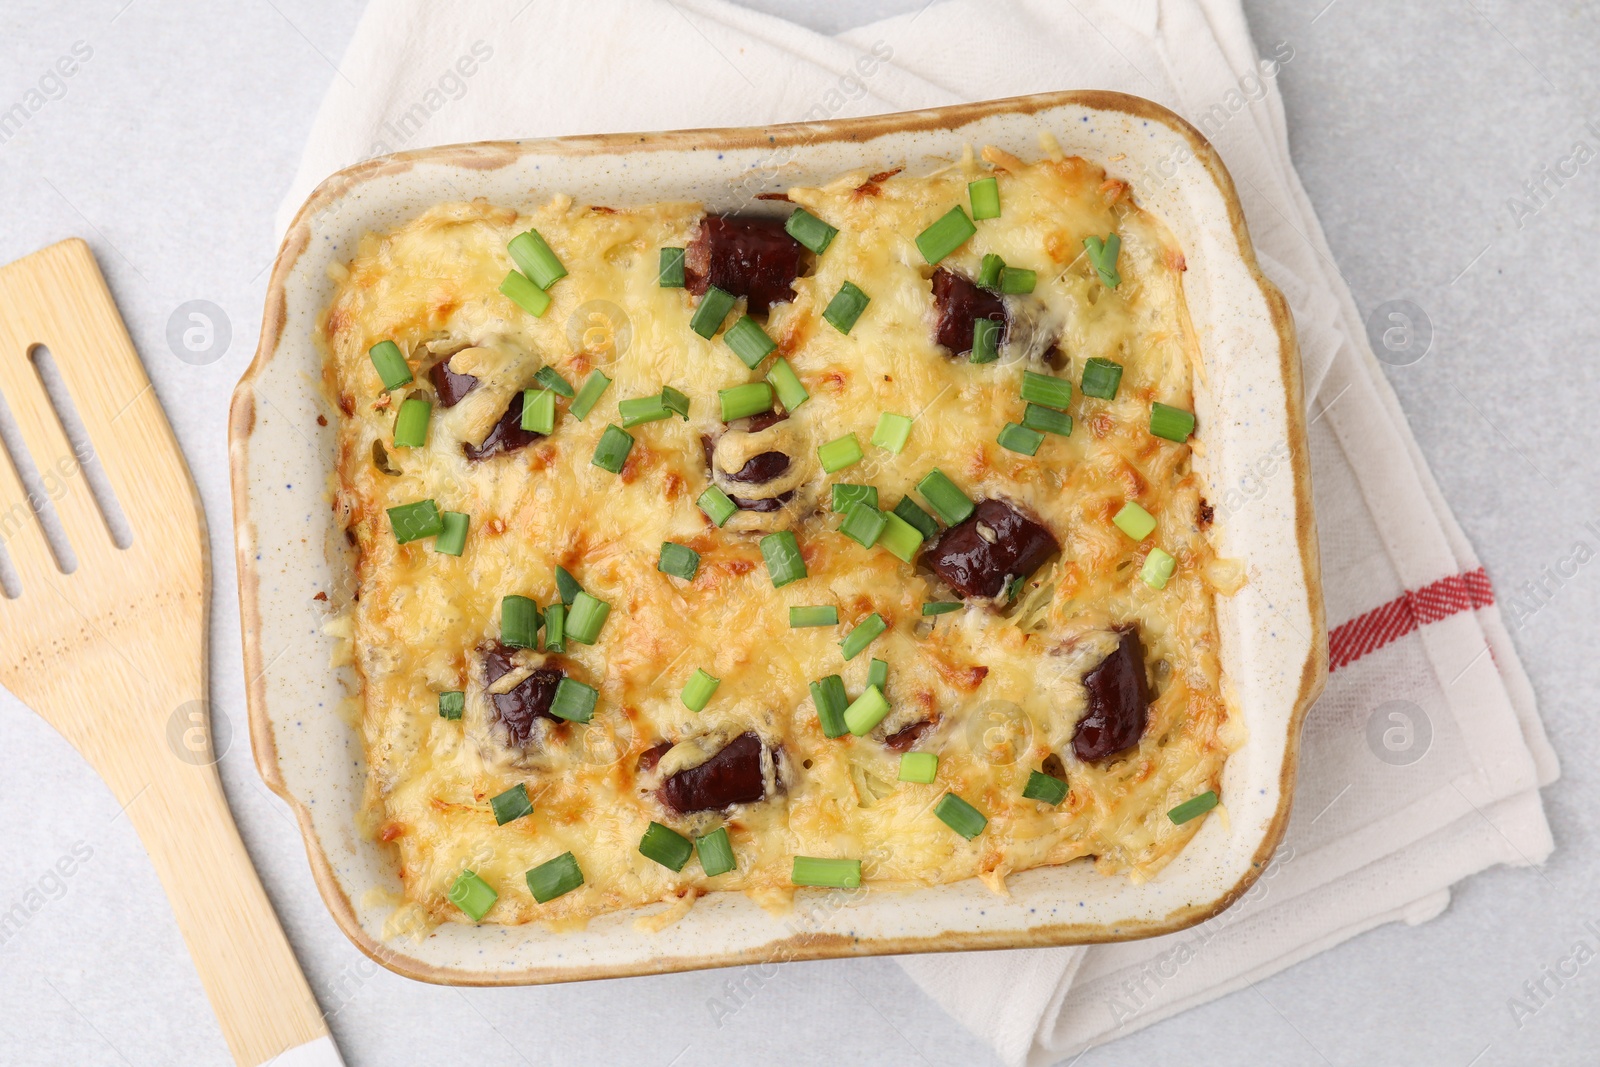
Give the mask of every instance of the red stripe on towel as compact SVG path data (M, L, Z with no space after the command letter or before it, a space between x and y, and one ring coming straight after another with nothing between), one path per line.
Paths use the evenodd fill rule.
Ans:
M1492 586L1484 569L1480 567L1472 571L1443 578L1415 591L1408 591L1400 597L1334 628L1329 635L1329 672L1340 669L1383 646L1428 624L1465 610L1474 610L1492 605L1495 599Z

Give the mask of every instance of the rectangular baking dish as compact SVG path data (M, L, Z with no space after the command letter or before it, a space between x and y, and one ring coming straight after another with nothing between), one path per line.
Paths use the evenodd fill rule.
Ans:
M1062 92L869 118L771 127L609 135L440 147L370 160L330 176L302 206L279 252L268 287L259 349L231 400L230 453L251 734L259 773L297 816L317 884L337 923L362 951L396 972L425 981L474 985L543 983L779 960L1089 943L1145 937L1182 929L1221 911L1248 889L1274 851L1287 823L1302 718L1326 679L1326 645L1298 355L1284 298L1259 273L1232 182L1212 148L1182 119L1145 99L1105 92ZM349 667L335 667L328 601L350 585L348 551L329 503L337 414L320 388L322 354L314 338L318 316L333 294L327 267L350 259L362 234L395 227L439 201L475 198L524 209L556 193L612 207L693 198L718 211L760 209L756 194L825 181L849 169L925 171L988 143L1030 159L1046 136L1132 184L1136 199L1166 222L1186 254L1185 294L1204 359L1196 388L1200 435L1195 461L1214 502L1249 474L1260 495L1243 508L1217 508L1213 535L1220 555L1245 560L1249 584L1218 607L1226 696L1248 725L1248 741L1227 763L1223 783L1224 818L1211 818L1169 867L1143 885L1097 874L1088 860L1014 875L1006 899L971 881L912 891L801 891L792 913L775 915L740 893L714 893L654 933L637 921L665 905L597 918L581 930L451 924L420 931L395 920L401 889L394 857L356 828L366 775L361 740L348 712L356 681ZM1264 481L1253 474L1262 457L1284 455L1290 460Z

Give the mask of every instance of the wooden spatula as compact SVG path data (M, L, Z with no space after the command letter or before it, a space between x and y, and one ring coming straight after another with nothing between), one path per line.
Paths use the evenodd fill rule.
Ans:
M207 694L208 555L202 506L177 443L87 244L72 238L0 269L0 388L36 470L53 472L51 500L77 563L71 574L61 572L18 472L22 456L0 462L0 541L20 580L20 596L0 599L0 682L59 730L104 778L140 835L164 887L233 1056L242 1066L327 1067L342 1062L233 823L211 755ZM131 532L131 545L118 549L32 357L38 345L48 349Z

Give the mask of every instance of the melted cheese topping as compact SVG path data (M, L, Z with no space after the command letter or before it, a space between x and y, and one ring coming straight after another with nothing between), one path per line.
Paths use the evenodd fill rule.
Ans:
M1092 163L1058 156L1029 165L989 149L926 177L850 175L788 196L841 231L765 324L812 398L775 431L795 458L793 499L778 513L743 512L719 531L694 504L709 480L703 435L740 457L759 453L718 422L717 390L757 379L724 344L689 330L695 297L657 284L658 249L689 244L704 212L696 203L661 203L618 211L558 197L526 214L482 202L441 204L393 232L364 239L323 319L327 387L342 409L336 502L356 547L349 633L362 690L372 832L395 846L407 896L436 920L467 920L445 897L458 872L470 867L500 894L486 922L562 922L713 890L744 890L768 901L789 891L792 856L861 858L867 886L916 886L980 877L1001 893L1007 873L1092 855L1102 871L1146 878L1172 858L1200 824L1172 825L1168 809L1212 787L1242 733L1221 692L1213 596L1231 571L1210 555L1189 448L1148 434L1152 400L1190 409L1199 353L1181 298L1182 255L1163 226ZM931 573L839 535L828 485L873 484L886 511L937 465L973 498L1004 497L1041 519L1063 546L1013 602L924 619L924 602L954 598ZM498 638L500 598L514 593L553 603L558 564L613 609L597 644L570 643L565 655L519 654L524 666L557 665L601 694L590 725L541 723L527 751L508 746L492 724L478 649ZM1013 340L994 364L974 365L936 346L929 268L913 240L987 174L997 175L1004 212L941 264L973 278L985 252L1039 272L1036 293L1013 303ZM1138 624L1154 684L1148 725L1138 746L1100 765L1077 762L1069 742L1087 703L1082 678L1116 644L1115 625ZM1087 357L1110 357L1125 368L1115 401L1073 396L1074 431L1023 457L995 443L1003 424L1022 419L1021 373L1055 337L1075 387ZM676 817L655 798L661 773L691 764L749 729L782 751L765 765L767 799L724 811ZM555 433L523 449L473 463L463 456L543 365L577 385L597 366L615 382L583 422L560 406ZM807 683L840 672L851 698L863 691L871 658L888 661L891 717L867 737L823 737ZM499 293L511 237L535 226L567 267L542 318L532 318ZM620 476L589 464L619 400L655 394L667 383L692 397L691 417L643 424ZM404 395L428 395L427 368L446 355L483 380L453 409L435 404L426 448L392 448L393 414ZM693 859L677 873L641 855L637 844L653 819L692 836L727 826L738 869L709 879ZM464 556L438 554L427 540L397 545L384 509L424 498L472 517ZM884 732L929 717L937 722L914 746L940 756L934 785L902 783ZM525 870L571 850L586 876L582 888L540 906L524 884ZM809 576L774 590L762 561L758 532L794 529ZM1028 775L1053 753L1063 761L1071 794L1058 808L1021 798ZM366 351L390 338L409 356L416 383L386 395ZM931 813L951 790L988 815L987 829L969 843ZM1120 287L1105 288L1082 253L1085 236L1121 234ZM847 336L819 317L846 279L869 293L872 302ZM868 443L881 411L916 416L908 447L896 455ZM830 476L816 463L815 446L852 432L868 457ZM1126 499L1137 499L1160 523L1153 537L1136 544L1110 521ZM656 571L662 541L692 546L702 561L688 584ZM890 625L864 654L843 662L839 641L872 611ZM534 814L497 827L488 800L523 782ZM1177 557L1177 574L1158 592L1136 577L1151 544ZM677 695L698 667L722 680L703 713L688 712ZM790 630L789 605L837 605L840 626ZM639 769L640 755L663 740L682 742L654 772ZM462 721L439 717L439 692L467 693Z

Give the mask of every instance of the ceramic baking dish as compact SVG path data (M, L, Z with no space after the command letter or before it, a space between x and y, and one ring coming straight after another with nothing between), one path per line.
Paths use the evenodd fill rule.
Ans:
M1064 92L869 118L776 127L597 136L442 147L374 159L332 175L302 206L279 252L268 288L259 351L232 398L230 448L251 735L260 774L297 816L318 886L340 927L364 952L399 973L427 981L466 984L535 983L652 973L771 960L1071 944L1138 938L1182 929L1215 914L1239 897L1266 865L1287 824L1302 718L1326 678L1326 647L1297 348L1283 297L1259 273L1232 182L1212 148L1179 117L1143 99L1104 92ZM1043 134L1130 182L1140 204L1164 219L1188 257L1184 289L1205 362L1196 386L1201 448L1195 460L1217 506L1214 533L1219 553L1247 562L1246 590L1218 602L1226 695L1248 726L1248 741L1227 763L1223 783L1224 818L1211 818L1172 864L1144 885L1097 874L1087 860L1012 876L1010 898L998 898L975 880L913 891L801 891L794 912L774 915L740 893L714 893L654 933L637 920L665 906L599 917L580 930L450 924L421 932L395 920L401 890L394 857L356 828L366 773L360 736L351 721L352 671L334 663L326 595L348 587L350 560L329 502L337 414L320 388L322 355L313 331L334 290L326 268L350 258L362 233L395 227L437 202L476 197L523 209L557 192L609 206L698 198L712 210L753 209L755 194L820 182L852 168L927 170L973 146L994 145L1023 157L1037 156ZM1232 509L1221 502L1248 476L1252 500ZM1275 456L1275 475L1261 479L1257 466Z

